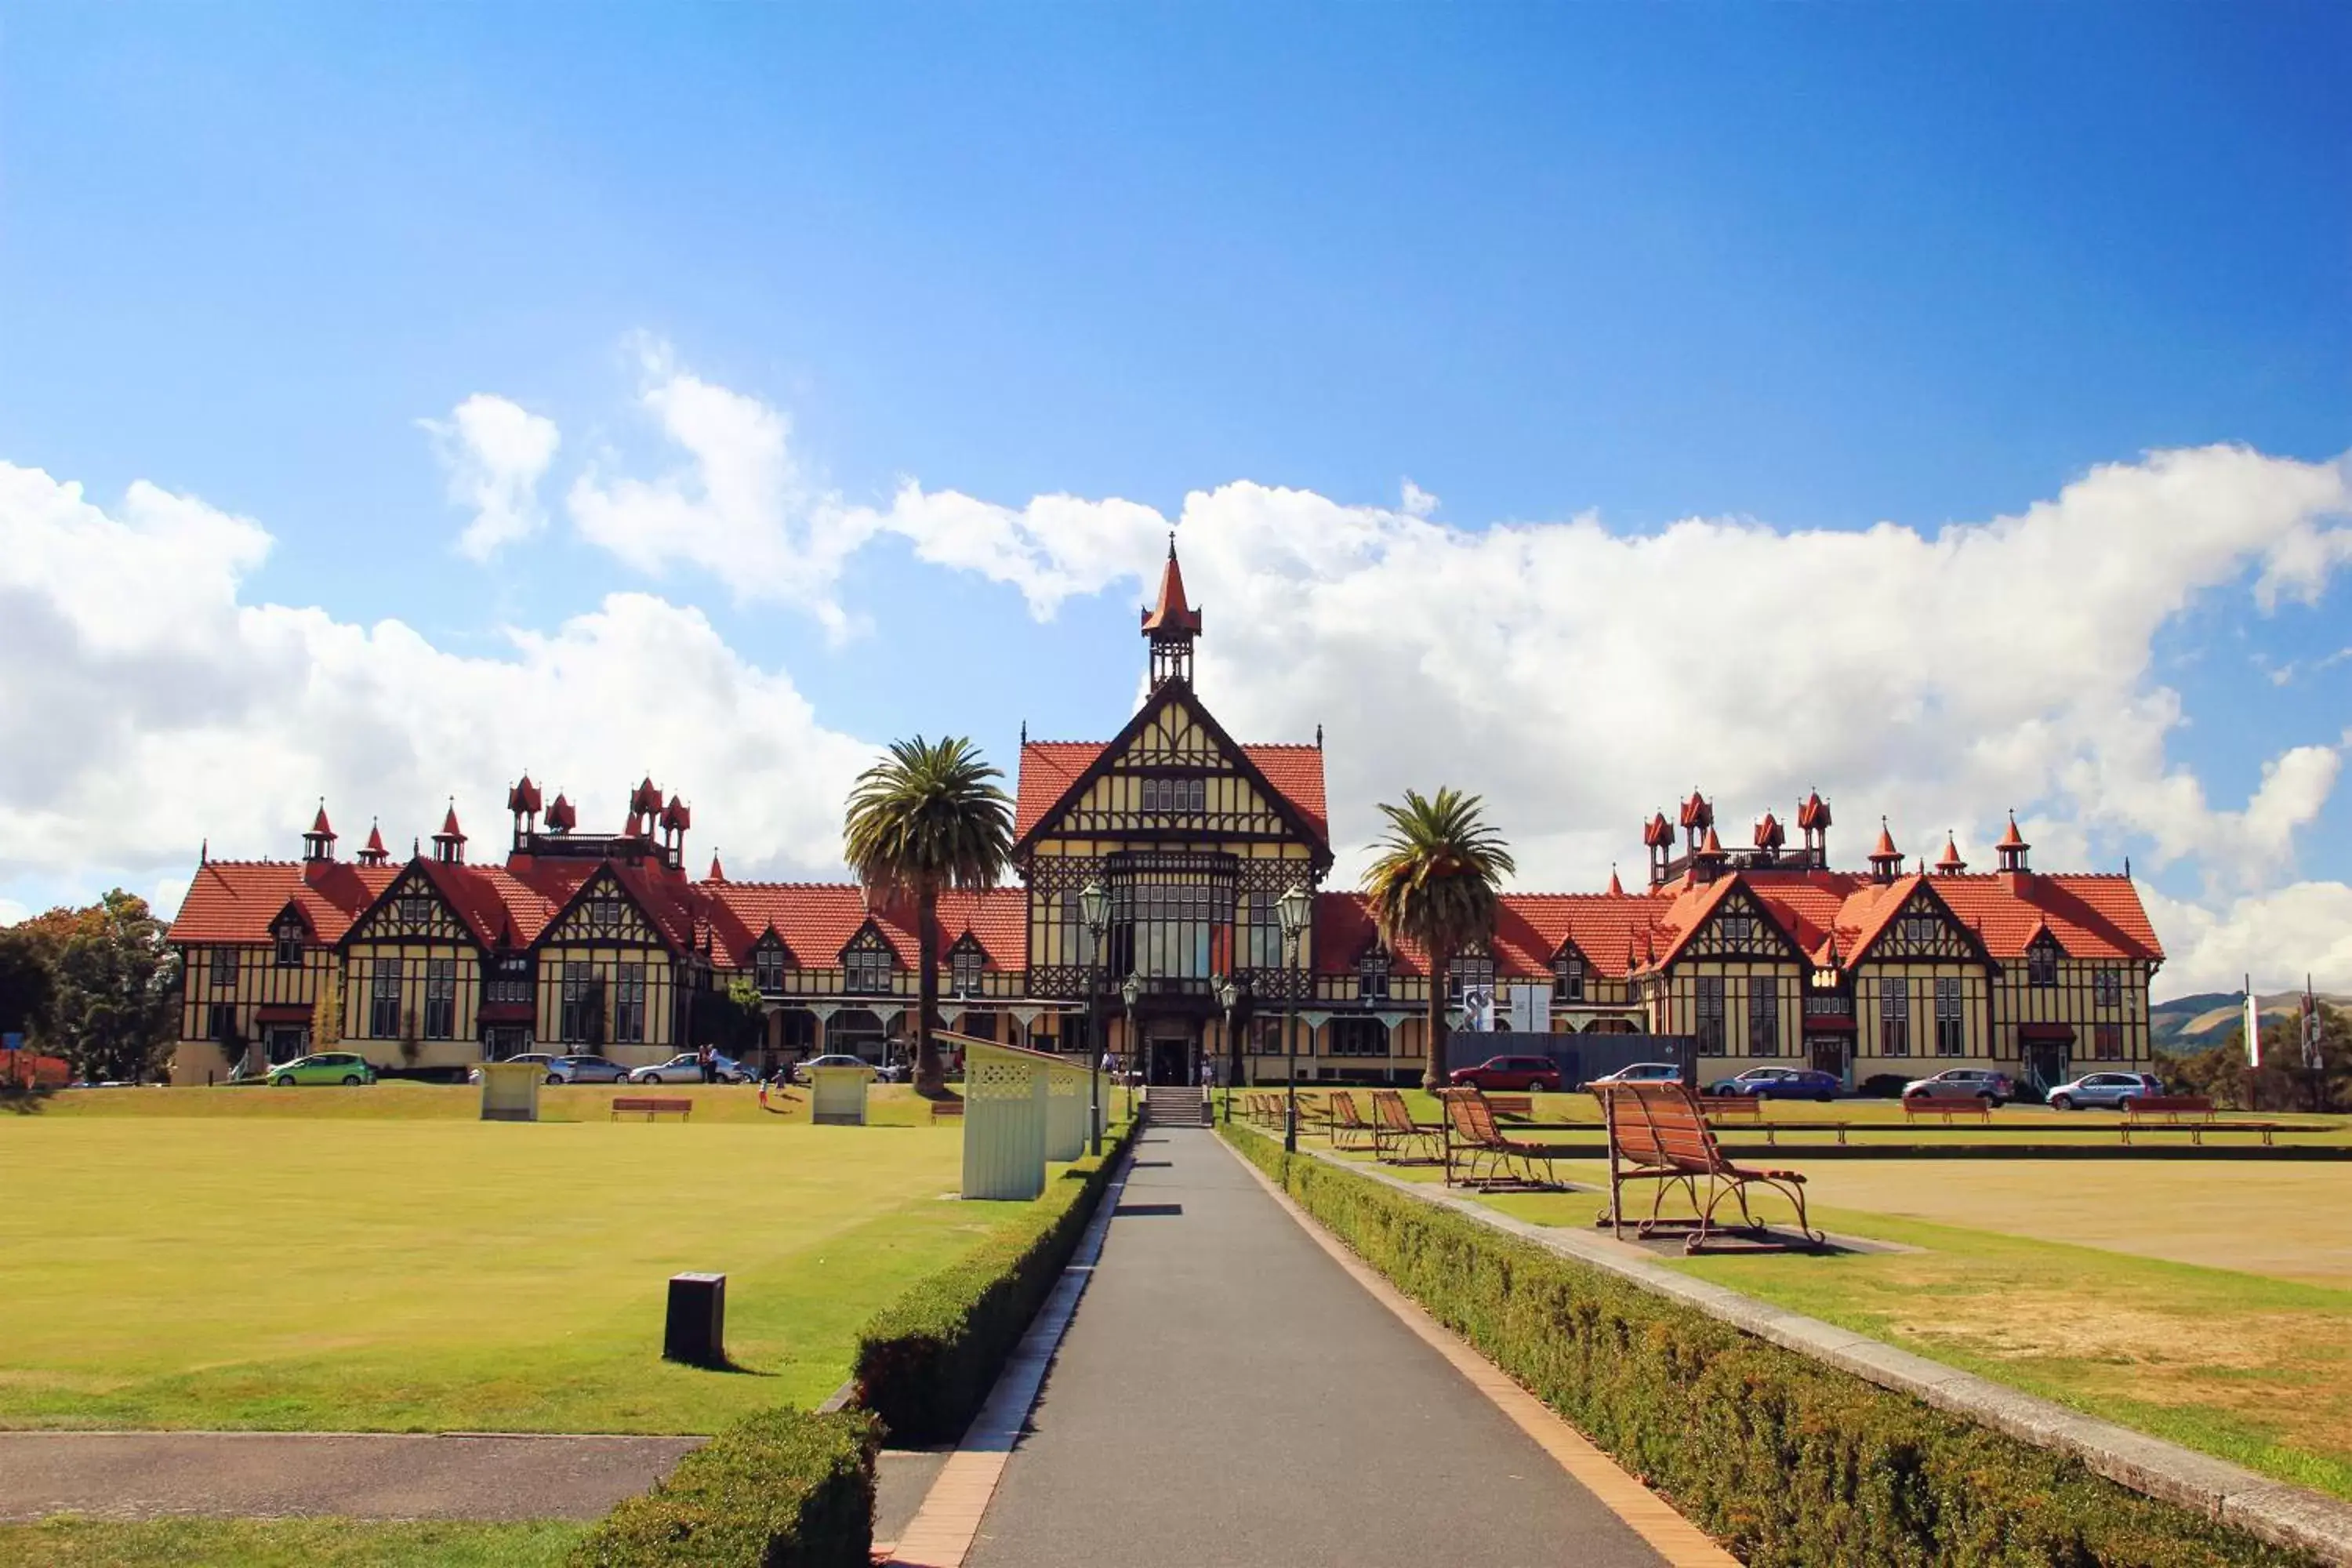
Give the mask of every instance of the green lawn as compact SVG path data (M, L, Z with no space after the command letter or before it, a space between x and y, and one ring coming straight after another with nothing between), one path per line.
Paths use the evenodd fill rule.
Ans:
M565 1521L511 1524L363 1521L329 1519L253 1521L176 1518L141 1522L117 1522L63 1516L31 1524L0 1527L0 1568L554 1568L587 1527Z
M0 1121L0 1301L7 1304L0 1426L707 1432L755 1407L820 1400L845 1378L856 1331L873 1310L981 1239L1003 1208L951 1200L961 1168L959 1128L814 1128L751 1114L740 1122L512 1124L404 1118L296 1117L261 1106L393 1108L457 1090L357 1089L117 1090L64 1097L60 1112ZM742 1371L708 1373L663 1363L658 1354L667 1277L688 1268L729 1274L728 1344ZM255 1103L250 1115L75 1112L76 1098L125 1108L179 1100Z
M1834 1256L1661 1257L1662 1262L2018 1388L2306 1486L2352 1499L2352 1290L2336 1287L2352 1280L2352 1171L2341 1165L2252 1166L2224 1163L1895 1162L1821 1163L1811 1171L1815 1221L1834 1231L1903 1244L1916 1251ZM1588 1230L1605 1205L1599 1192L1483 1195L1489 1207L1538 1224ZM1605 1184L1605 1167L1563 1161L1558 1174L1574 1183ZM1436 1169L1382 1167L1411 1181L1436 1183ZM1785 1220L1787 1205L1769 1195L1759 1201L1761 1218ZM1907 1216L1911 1212L1973 1221L1966 1226Z
M363 1087L310 1086L278 1089L263 1085L68 1090L43 1102L38 1115L55 1118L221 1118L306 1121L326 1120L478 1121L478 1087L389 1081ZM550 1121L610 1121L610 1101L617 1095L692 1099L692 1123L730 1122L769 1124L808 1121L808 1089L770 1093L771 1110L761 1109L756 1087L731 1085L586 1085L541 1088L541 1119ZM869 1120L877 1126L928 1126L931 1121L929 1105L908 1086L878 1084L870 1087Z

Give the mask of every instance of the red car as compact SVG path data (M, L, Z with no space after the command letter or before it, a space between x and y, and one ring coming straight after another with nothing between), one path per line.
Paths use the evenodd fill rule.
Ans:
M1562 1077L1557 1066L1549 1058L1498 1056L1476 1066L1455 1069L1449 1075L1451 1083L1457 1087L1475 1087L1486 1091L1562 1090Z

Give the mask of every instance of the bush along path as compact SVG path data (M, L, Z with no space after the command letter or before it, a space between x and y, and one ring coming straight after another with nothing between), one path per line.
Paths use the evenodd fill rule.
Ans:
M1757 1568L1821 1564L2100 1564L2116 1568L2311 1564L2318 1561L2103 1479L2077 1458L2033 1447L1765 1342L1659 1295L1310 1156L1286 1157L1276 1142L1243 1129L1226 1131L1234 1147L1372 1268Z

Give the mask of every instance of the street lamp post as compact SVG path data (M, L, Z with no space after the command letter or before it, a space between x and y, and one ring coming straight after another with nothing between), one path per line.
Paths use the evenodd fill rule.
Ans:
M1134 1020L1136 1005L1143 989L1141 979L1131 971L1121 984L1119 994L1123 1008L1129 1048L1127 1055L1130 1087L1128 1092L1129 1111L1132 1113L1132 1080L1138 1050L1137 1033Z
M1285 949L1286 969L1297 966L1302 941L1312 911L1312 895L1303 882L1296 883L1276 901ZM1294 1020L1297 982L1286 978L1283 1025L1286 1051L1286 1108L1284 1145L1286 1153L1295 1152L1297 1145L1297 1111Z
M1238 1043L1234 1035L1233 1017L1234 1009L1242 994L1242 989L1234 977L1228 975L1218 980L1214 994L1224 1014L1224 1036L1229 1059L1224 1104L1225 1120L1230 1125L1233 1092L1239 1080L1241 1058Z
M1087 991L1088 1037L1090 1060L1089 1131L1091 1154L1100 1157L1102 1112L1100 1079L1103 1053L1101 1021L1097 1011L1103 960L1102 946L1108 925L1109 897L1098 880L1090 880L1079 894L1080 913L1089 935Z

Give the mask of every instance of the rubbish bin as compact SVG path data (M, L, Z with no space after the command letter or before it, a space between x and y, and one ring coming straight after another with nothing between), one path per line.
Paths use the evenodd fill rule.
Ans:
M864 1125L867 1122L867 1090L877 1073L871 1066L863 1065L814 1067L808 1068L812 1089L812 1121L818 1124Z
M483 1062L479 1068L481 1094L480 1120L536 1122L539 1110L539 1093L545 1071L541 1065L524 1062Z

